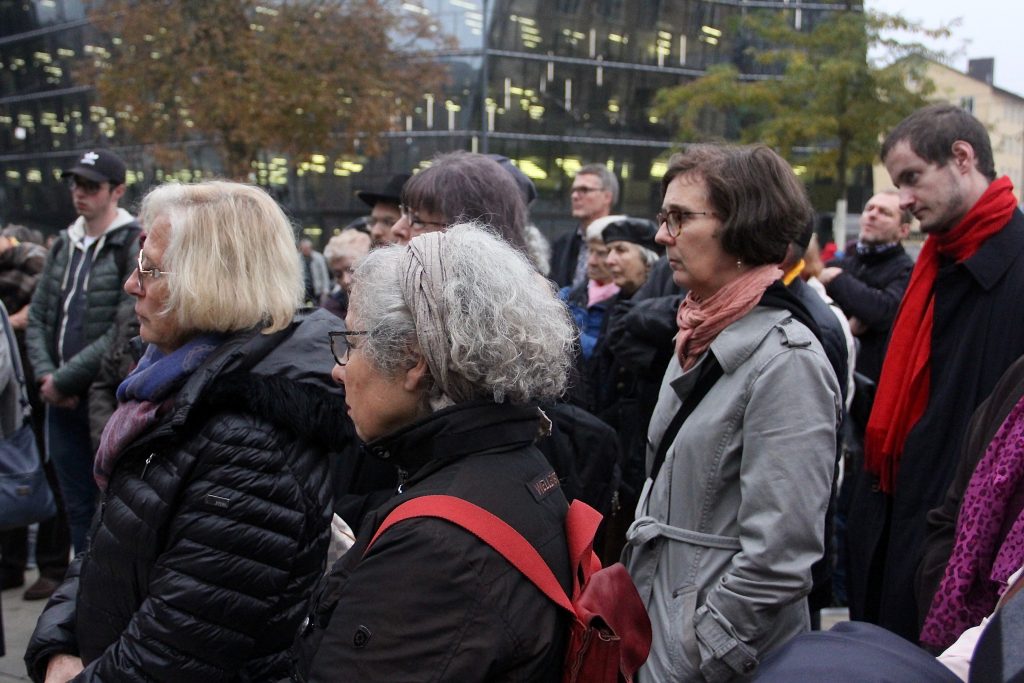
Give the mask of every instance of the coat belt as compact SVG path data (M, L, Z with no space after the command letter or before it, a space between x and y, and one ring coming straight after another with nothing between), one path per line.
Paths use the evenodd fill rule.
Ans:
M664 524L649 516L644 516L635 520L628 529L626 535L626 541L632 546L641 546L658 537L662 537L692 545L738 551L742 547L738 537L709 534Z

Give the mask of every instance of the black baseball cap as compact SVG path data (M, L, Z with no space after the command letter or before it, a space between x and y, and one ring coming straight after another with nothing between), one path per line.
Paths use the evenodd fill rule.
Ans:
M396 205L400 204L401 191L405 184L412 176L407 173L401 173L391 177L386 185L381 189L377 191L371 190L358 190L355 194L359 199L372 208L378 203L383 202Z
M85 152L75 166L62 172L61 177L65 177L75 175L98 183L109 182L113 187L125 183L126 167L123 161L114 153L105 149L96 149Z

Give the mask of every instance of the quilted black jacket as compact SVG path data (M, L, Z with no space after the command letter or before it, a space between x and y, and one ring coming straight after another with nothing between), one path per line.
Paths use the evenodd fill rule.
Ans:
M121 452L93 526L91 549L77 559L40 618L25 657L33 680L42 681L48 659L56 653L77 654L87 666L76 681L263 681L287 670L286 652L304 615L303 609L325 565L331 509L327 452L353 438L339 389L328 378L333 363L325 341L334 317L320 311L298 318L290 328L270 336L251 331L230 337L193 375L179 393L173 411L157 427Z
M571 580L564 526L567 504L551 466L533 446L540 422L536 408L475 402L451 406L366 446L370 453L399 467L402 483L398 493L367 518L363 533L320 584L307 624L296 644L296 681L457 681L461 683L523 681L538 683L561 680L568 617L503 557L465 530L437 518L409 519L386 531L366 554L367 543L390 510L411 497L435 494L453 495L477 504L508 523L533 545L567 591Z

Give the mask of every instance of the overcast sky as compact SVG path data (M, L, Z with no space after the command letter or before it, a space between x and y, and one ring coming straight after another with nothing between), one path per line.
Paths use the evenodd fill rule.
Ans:
M939 43L937 47L956 55L950 65L966 73L968 58L995 57L994 85L1024 97L1024 54L1021 49L1024 27L1024 0L899 0L865 0L867 7L921 21L930 26L935 26L959 17L963 20L951 39Z

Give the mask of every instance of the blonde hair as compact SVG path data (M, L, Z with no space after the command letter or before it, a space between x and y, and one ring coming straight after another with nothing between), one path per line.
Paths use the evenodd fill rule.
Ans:
M283 212L273 199L258 187L227 181L209 181L195 184L168 183L153 189L143 200L140 218L144 226L151 226L158 217L165 217L171 225L170 239L161 264L169 272L167 312L186 330L229 332L260 326L267 335L289 325L301 301L302 285L299 262L295 255L293 229Z
M372 245L371 238L367 234L357 230L351 229L343 231L330 239L324 249L323 254L328 263L340 258L347 257L353 261L357 261L368 253Z

